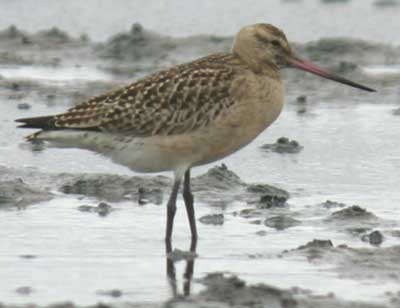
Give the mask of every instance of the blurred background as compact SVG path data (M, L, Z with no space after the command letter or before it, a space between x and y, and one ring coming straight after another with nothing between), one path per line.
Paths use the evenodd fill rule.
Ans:
M397 30L400 8L398 1L394 0L273 0L269 1L255 0L232 1L192 0L183 2L178 0L165 1L149 0L144 2L139 0L88 0L84 1L72 0L67 2L24 0L0 0L1 11L0 28L14 24L26 30L35 31L56 26L75 36L86 33L95 40L101 41L118 32L126 30L135 22L141 23L144 27L167 35L182 36L197 34L234 35L239 28L244 25L259 22L271 23L284 29L291 41L304 42L326 37L346 36L391 44L400 44L400 39Z
M156 71L216 52L229 52L236 32L244 25L260 22L272 23L283 30L298 54L338 74L376 89L378 93L368 93L289 68L281 73L287 90L284 110L277 121L244 149L220 162L194 169L196 208L200 232L192 290L194 301L208 307L206 298L215 290L200 281L208 275L219 272L237 275L248 284L261 283L283 289L307 307L399 307L400 205L400 0L262 0L224 1L138 0L0 0L0 306L33 303L38 307L60 301L89 306L99 302L115 303L118 308L128 301L135 307L159 307L174 296L166 278L164 245L165 201L170 190L170 173L145 178L94 153L75 149L57 149L25 143L24 136L34 131L17 129L13 119L60 113L76 103L131 82ZM174 245L186 252L188 245L188 226L180 198L174 233ZM269 184L284 190L289 198L276 207L270 205ZM178 283L183 281L183 262L177 264ZM261 295L260 302L276 308L275 302ZM235 304L227 300L225 308Z

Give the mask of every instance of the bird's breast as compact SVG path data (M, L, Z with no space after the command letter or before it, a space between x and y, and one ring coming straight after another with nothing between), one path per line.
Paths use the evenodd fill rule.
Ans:
M274 122L281 112L283 104L283 86L280 80L257 76L253 74L249 74L237 78L233 83L231 89L231 95L235 102L232 106L223 111L214 124L207 129L201 131L193 140L198 139L198 143L203 145L199 150L200 160L199 164L216 160L226 156L238 150L248 144L270 125Z

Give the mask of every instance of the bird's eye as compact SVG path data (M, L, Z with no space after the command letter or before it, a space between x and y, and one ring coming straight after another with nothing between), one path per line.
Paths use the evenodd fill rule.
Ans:
M274 47L280 47L281 45L279 41L277 40L272 40L271 43Z

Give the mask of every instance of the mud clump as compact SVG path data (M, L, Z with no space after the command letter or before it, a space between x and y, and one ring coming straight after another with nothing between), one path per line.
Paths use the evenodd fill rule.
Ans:
M138 60L142 58L161 58L171 51L176 48L171 38L166 36L162 36L150 31L144 29L142 25L138 23L132 25L130 32L117 34L109 40L99 52L101 57L127 61Z
M103 217L108 215L113 209L109 204L102 202L95 206L83 205L78 207L78 210L82 212L90 212L97 213L98 215Z
M163 192L161 189L157 188L150 189L145 187L139 187L138 192L138 202L140 205L144 205L150 203L156 204L157 205L161 205L163 201Z
M268 151L284 154L284 153L293 154L299 153L304 148L297 141L293 140L289 140L288 138L284 137L280 137L275 143L271 144L266 144L262 146L261 145L261 149Z
M27 184L20 179L13 179L15 180L0 181L0 209L5 208L16 207L20 209L32 204L47 201L52 199L52 194L48 192L31 186Z
M394 110L393 109L392 114L396 116L400 116L400 108L398 108Z
M368 234L363 235L361 238L362 241L367 242L374 246L378 246L382 244L384 240L384 238L381 232L376 230Z
M27 286L21 286L23 287L19 287L14 291L20 295L25 296L29 295L34 291L31 287ZM1 308L1 304L0 306Z
M100 295L107 296L115 298L118 298L122 296L123 294L121 290L117 289L114 289L110 290L102 290L96 291L96 294Z
M159 190L170 186L170 179L164 176L148 177L129 177L114 175L108 175L104 174L98 175L93 175L87 174L85 175L81 175L65 184L61 186L60 190L67 194L79 194L91 196L111 202L115 202L130 199L138 201L140 193L140 188L145 187L150 190L155 191L159 194Z
M316 249L321 249L332 248L333 246L333 242L332 244L331 240L323 240L315 239L312 241L307 243L307 244L299 246L299 247L295 249L299 250Z
M336 272L342 277L354 279L373 281L374 280L378 281L383 280L400 281L400 265L398 262L400 255L400 246L394 246L386 248L352 248L345 245L333 246L332 242L328 240L315 240L292 250L283 252L281 257L294 256L302 256L306 257L308 261L318 264L328 264L333 266L332 271Z
M289 292L278 288L262 284L253 286L246 286L246 283L242 280L235 276L228 277L220 273L211 273L199 281L206 286L206 290L202 291L198 296L198 298L206 302L218 302L225 303L233 307L278 307L293 308L297 306L297 302Z
M287 205L286 200L287 202L287 198L282 196L270 195L263 195L264 196L261 196L258 205L257 203L257 208L262 209L269 209L278 207L283 207Z
M212 205L220 207L224 207L231 202L236 201L244 201L250 204L258 203L261 197L267 195L272 196L289 198L289 194L283 190L267 184L248 184L244 182L232 171L224 164L211 168L204 174L192 179L192 189L195 194L195 198L197 198Z
M247 189L248 192L254 193L260 196L257 200L253 202L249 202L250 204L255 203L258 209L264 209L279 208L287 206L287 201L291 195L286 191L266 184L254 184L248 186Z
M52 185L56 184L57 188L62 192L68 194L77 194L95 197L100 200L108 202L117 202L125 200L132 200L140 204L145 204L150 203L158 205L163 202L164 194L169 194L173 180L165 176L135 176L131 177L108 174L69 174L65 173L55 177ZM274 202L282 201L281 197L288 198L289 194L284 190L265 184L248 184L242 181L233 171L229 170L225 164L209 169L206 173L191 179L191 186L195 200L206 202L211 205L224 208L228 204L234 201L244 201L250 203L255 203L259 201L262 196L268 195L277 197Z
M324 202L319 205L327 209L337 208L341 208L346 207L346 204L334 201L328 200Z
M18 109L23 110L27 110L31 109L32 106L28 103L19 103L17 106Z
M273 228L277 230L284 230L288 228L296 226L301 224L301 221L295 219L291 217L284 215L280 215L271 217L265 219L264 224L266 226Z
M201 217L199 220L202 224L211 225L223 225L224 223L224 215L222 214L213 214L209 215L206 215Z
M193 180L193 186L194 190L199 190L208 189L210 186L217 190L229 190L233 188L242 186L244 184L239 177L224 164L219 165L221 166L217 166L210 169L204 174L197 177Z
M342 210L339 210L331 214L331 215L330 219L335 220L347 220L352 219L369 220L373 220L378 218L373 214L364 209L357 205L353 205L355 206L348 207Z

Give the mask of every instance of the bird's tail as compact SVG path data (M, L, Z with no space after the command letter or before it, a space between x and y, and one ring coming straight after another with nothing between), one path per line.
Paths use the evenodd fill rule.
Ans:
M55 116L41 116L43 117L23 118L15 120L15 121L19 123L23 123L24 124L18 126L18 128L33 128L45 130L52 130L57 128L55 124Z

